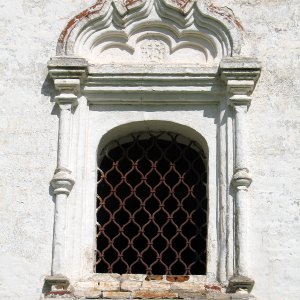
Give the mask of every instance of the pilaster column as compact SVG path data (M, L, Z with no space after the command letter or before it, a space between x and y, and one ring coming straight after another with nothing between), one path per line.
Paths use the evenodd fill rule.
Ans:
M248 189L251 184L252 180L248 170L247 153L248 144L246 139L247 133L246 114L251 103L251 95L259 78L261 66L257 60L249 58L227 58L222 60L220 65L221 77L225 82L227 86L228 98L228 104L233 108L234 112L234 173L232 179L232 185L235 190L235 274L234 278L230 280L229 287L230 291L234 292L238 289L246 289L250 292L254 283L253 279L248 278L247 239L247 225L248 219L247 215Z
M70 142L70 130L71 126L72 110L77 104L77 96L80 86L80 79L54 79L55 88L59 91L59 95L54 98L60 110L59 117L58 149L57 156L57 167L53 178L51 184L54 190L55 198L54 230L53 244L52 275L60 275L65 274L64 261L65 263L64 253L65 249L64 245L64 241L66 205L66 201L68 196L71 191L75 181L72 176L69 164Z
M52 267L51 271L52 279L48 277L48 282L56 282L56 286L67 286L64 282L66 273L65 264L65 231L66 201L75 183L70 166L70 148L71 142L70 138L72 122L72 112L77 105L77 99L81 83L85 76L87 68L86 62L84 59L69 57L53 57L48 63L49 74L54 80L55 89L59 92L55 99L55 101L59 108L59 124L58 141L57 166L51 184L54 190L55 198L55 202L54 225ZM53 276L56 278L54 281Z

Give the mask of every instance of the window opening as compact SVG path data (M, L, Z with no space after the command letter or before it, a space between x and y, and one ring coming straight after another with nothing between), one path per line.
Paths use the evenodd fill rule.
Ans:
M167 132L135 133L111 143L102 151L98 163L96 243L97 242L95 269L97 273L114 273L168 275L206 275L207 206L206 186L207 178L205 153L195 142L175 133Z

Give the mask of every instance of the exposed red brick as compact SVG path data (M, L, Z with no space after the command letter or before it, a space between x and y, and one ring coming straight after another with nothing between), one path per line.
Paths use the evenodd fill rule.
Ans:
M156 299L160 298L163 299L178 298L178 293L170 292L164 291L166 292L152 291L137 291L132 293L132 298L143 299Z
M187 5L187 4L191 2L191 0L172 0L180 9L184 10Z
M59 44L63 44L72 31L81 20L101 11L102 8L106 2L106 0L97 0L96 3L87 9L83 11L70 20L67 25L61 33L59 37L58 42Z
M184 14L184 11L186 7L192 0L172 0L172 1L179 9L181 14Z
M221 291L221 287L217 285L205 285L205 289L208 290Z
M103 292L103 298L114 299L125 299L130 298L131 292L117 291L106 291L108 292Z
M207 292L205 291L201 291L203 292L178 292L178 297L181 299L185 299L189 298L190 299L205 299L203 298L204 296L206 300L206 298ZM221 300L223 299L218 299Z
M141 1L139 0L123 0L123 3L125 7L132 6L130 5L136 4L134 3Z
M220 15L225 18L225 19L231 23L234 23L240 30L244 31L244 29L242 25L238 19L237 19L232 11L232 10L227 7L220 7L213 5L215 4L210 4L208 7L210 11L211 11Z
M89 18L92 15L100 12L107 1L108 0L97 0L95 4L80 13L70 20L66 26L61 33L58 40L58 44L63 45L77 24L85 18ZM235 24L240 30L244 30L243 26L238 19L234 16L233 12L229 12L227 7L220 7L213 5L215 4L210 4L208 7L211 11L220 15L224 17L228 21ZM178 7L182 13L188 4L192 0L172 0ZM124 7L128 7L141 0L123 0Z
M173 276L170 275L166 276L167 281L172 282L184 282L189 280L189 276L185 275L181 276Z
M61 291L53 291L46 293L45 292L45 296L56 295L63 295L72 294L70 293L72 292L63 290Z
M145 279L146 281L157 280L163 280L163 276L161 275L148 275Z

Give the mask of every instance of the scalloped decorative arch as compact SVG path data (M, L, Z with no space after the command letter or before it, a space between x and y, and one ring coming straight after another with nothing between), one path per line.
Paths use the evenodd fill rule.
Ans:
M129 60L131 64L152 63L184 64L188 63L206 65L218 64L223 57L232 56L239 53L241 25L233 16L218 10L213 6L205 6L202 1L184 0L98 0L95 4L72 19L60 35L57 47L57 55L66 56L78 56L84 58L91 64L127 63Z

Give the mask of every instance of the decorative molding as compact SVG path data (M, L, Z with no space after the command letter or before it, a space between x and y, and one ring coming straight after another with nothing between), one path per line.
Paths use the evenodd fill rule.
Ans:
M254 58L244 57L230 57L222 59L220 63L221 78L226 84L228 93L232 96L250 96L252 93L260 76L261 68L261 64L258 60Z
M48 73L52 79L76 79L80 80L80 83L83 83L87 73L88 64L86 60L82 58L69 56L55 56L50 59L47 64L48 68ZM58 84L56 88L63 88L63 82L62 85ZM78 91L77 85L74 89Z
M159 66L154 66L147 68L144 66L126 66L126 73L117 66L105 66L97 68L93 67L89 67L89 74L82 92L87 98L89 104L110 104L117 105L140 104L154 104L158 105L173 104L214 104L219 102L221 98L220 95L224 93L224 87L217 73L217 68L211 68L205 69L193 66L178 66L168 65L163 69Z
M252 100L251 95L252 94L260 75L261 69L261 64L255 58L237 57L230 58L225 58L221 61L220 66L221 79L225 82L228 94L228 103L235 111L235 164L236 174L240 174L239 170L243 169L247 171L247 159L245 154L247 146L247 144L245 140L246 130L245 114Z
M234 148L235 157L234 158L235 168L231 183L235 190L235 268L234 277L230 279L228 290L234 292L239 289L246 290L250 292L254 284L253 280L247 277L248 273L248 262L247 255L248 251L247 236L247 225L248 219L247 210L248 198L247 191L252 182L247 166L247 142L246 138L247 134L246 114L251 101L251 96L259 78L261 69L261 65L255 58L235 57L233 58L226 58L221 61L220 65L221 79L226 83L228 95L228 104L235 110L234 121L234 131L235 135Z
M54 84L56 89L61 93L74 93L72 94L78 93L78 92L80 89L80 79L76 79L70 78L66 77L68 78L60 79L54 79Z
M61 110L64 109L70 109L75 106L77 105L77 95L76 95L80 89L80 80L78 79L54 79L54 83L55 87L59 92L59 94L55 98L56 103L58 104Z
M165 0L142 0L136 1L108 0L106 1L99 1L89 9L83 12L70 21L60 37L57 49L57 55L78 56L87 59L90 64L124 63L130 61L134 64L143 63L191 63L205 65L218 64L223 57L239 53L235 45L240 45L240 31L226 18L222 18L221 14L214 12L201 1Z
M66 169L57 169L51 181L51 184L54 189L54 194L64 194L69 195L75 183L75 181L71 175L71 171Z
M234 95L229 98L229 105L236 111L242 111L246 112L251 103L252 99L250 96L245 95L241 94L243 95L238 94L240 95Z
M77 106L77 95L80 91L80 85L87 73L87 62L83 59L77 58L53 57L48 63L49 74L54 80L54 85L59 94L54 98L60 109L59 118L58 147L57 154L57 168L51 181L51 185L54 189L55 201L53 248L52 266L51 275L59 275L60 281L63 277L61 285L63 286L63 291L49 291L55 294L65 293L64 287L66 284L64 275L66 271L65 264L65 239L66 217L66 201L75 183L69 166L70 154L70 134L72 123L72 107ZM51 282L47 284L52 287L55 285Z
M252 179L249 173L248 169L239 169L241 170L236 170L232 178L232 183L235 188L240 189L246 189L251 185L252 181Z

